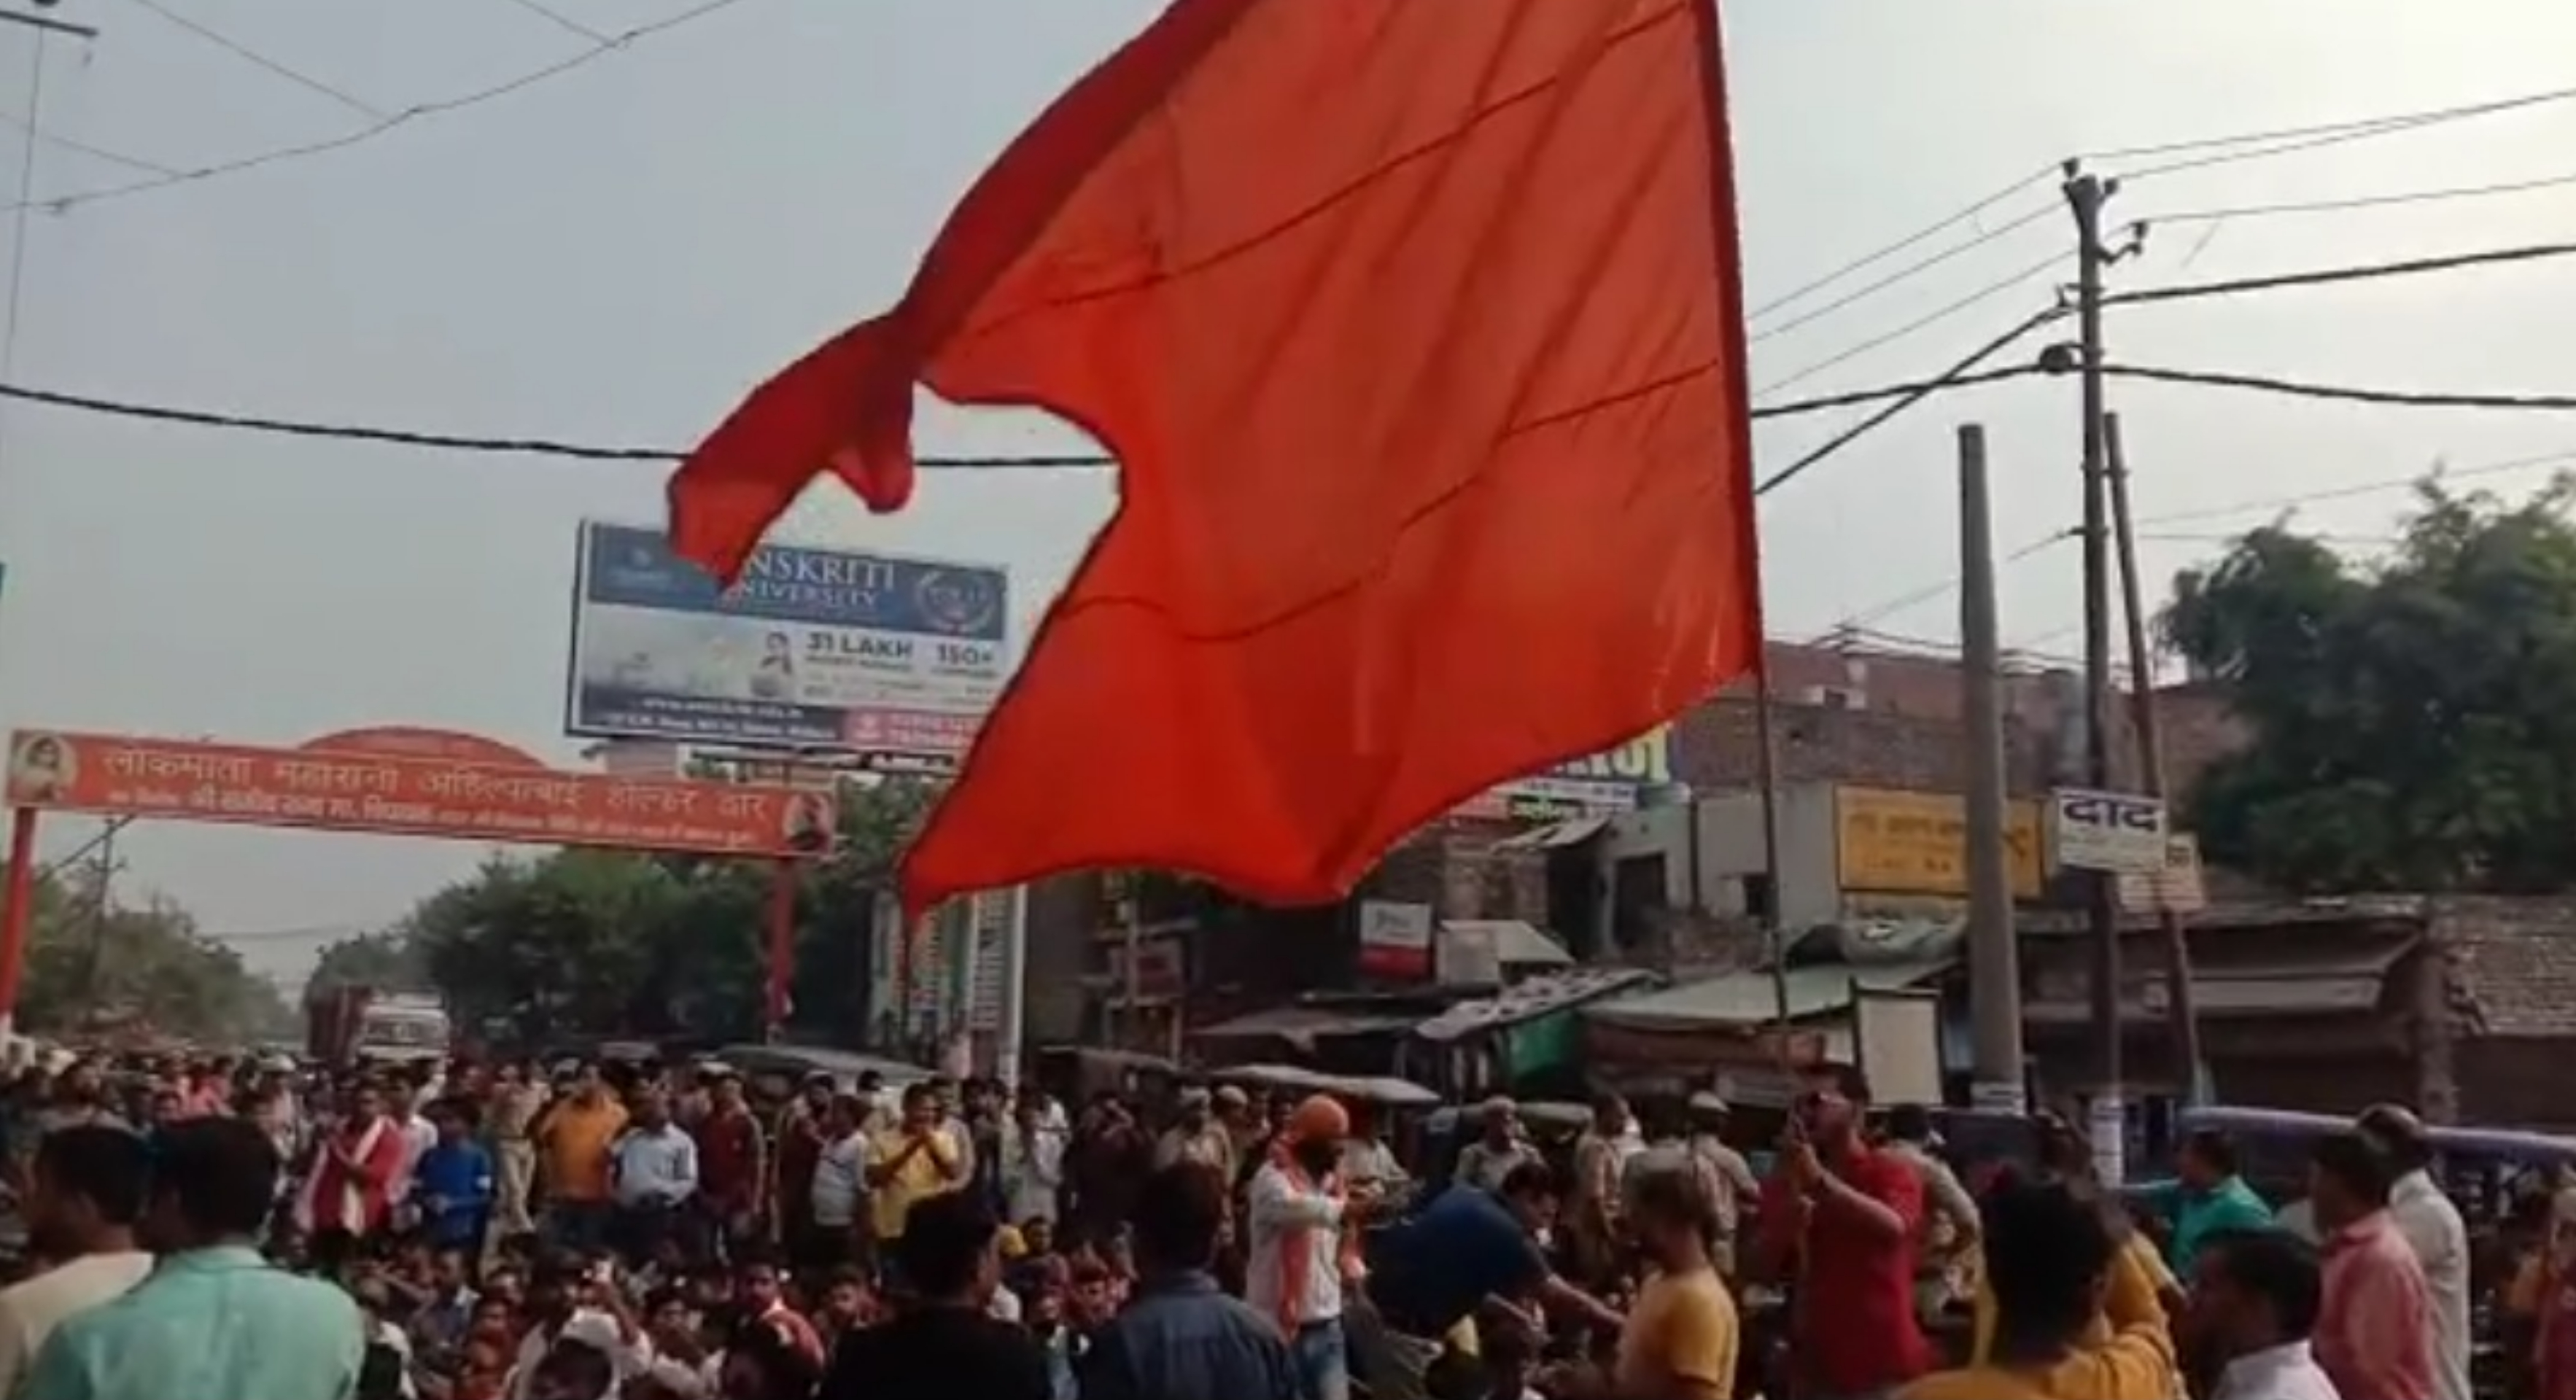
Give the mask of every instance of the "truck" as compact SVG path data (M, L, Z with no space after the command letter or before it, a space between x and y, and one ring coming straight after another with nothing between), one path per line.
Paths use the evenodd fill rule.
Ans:
M307 1054L317 1062L344 1066L362 1061L443 1059L451 1053L454 1029L447 1011L436 996L386 992L366 986L343 985L320 991L307 1002Z

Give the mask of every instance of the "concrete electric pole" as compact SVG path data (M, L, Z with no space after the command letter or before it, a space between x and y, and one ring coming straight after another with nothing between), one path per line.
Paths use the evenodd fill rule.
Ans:
M1966 790L1968 937L1973 1057L1971 1105L1979 1110L2018 1114L2026 1111L2022 1014L2010 866L2005 836L2008 822L2000 678L2000 645L1984 431L1980 424L1964 424L1958 429L1964 708L1969 756Z
M2111 257L2102 240L2102 211L2117 185L2086 173L2069 160L2063 190L2076 226L2078 267L2076 306L2079 338L2076 348L2081 400L2082 559L2086 721L2085 784L2098 791L2111 790L2110 731L2113 715L2109 616L2110 548L2107 507L2102 323L2103 273ZM2088 1115L2088 1130L2105 1185L2116 1186L2122 1175L2125 1128L2121 957L2116 878L2105 871L2088 874L2087 904L2093 949L2092 1001L2098 1037L2095 1093Z

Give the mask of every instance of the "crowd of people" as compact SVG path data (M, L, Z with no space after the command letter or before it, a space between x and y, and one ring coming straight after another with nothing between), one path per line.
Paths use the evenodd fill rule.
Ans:
M1454 1163L1409 1163L1354 1101L1191 1087L1149 1105L1105 1093L1073 1110L1032 1086L811 1078L782 1104L762 1103L722 1064L612 1075L599 1066L438 1066L419 1072L317 1077L286 1062L205 1061L107 1081L91 1063L22 1079L7 1106L12 1191L27 1236L18 1281L0 1293L0 1395L16 1400L902 1400L1448 1400L1870 1400L2468 1400L2468 1242L2458 1213L2429 1178L2425 1129L2402 1109L2377 1109L2315 1147L2309 1199L2280 1217L2244 1183L2222 1135L2191 1136L2172 1181L2106 1192L2080 1135L2043 1117L2035 1158L1961 1181L1920 1110L1865 1120L1862 1086L1846 1077L1805 1094L1761 1173L1729 1141L1726 1106L1704 1098L1649 1126L1608 1096L1565 1153L1534 1146L1508 1100L1485 1103ZM2576 1398L2568 1328L2544 1323L2532 1335L2536 1400ZM2552 1238L2525 1282L2544 1318L2570 1278Z

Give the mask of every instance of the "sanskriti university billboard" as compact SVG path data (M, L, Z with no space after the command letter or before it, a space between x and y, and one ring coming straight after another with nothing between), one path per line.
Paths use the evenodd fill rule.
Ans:
M760 546L730 590L671 552L660 530L586 521L579 536L565 729L572 735L959 758L964 754L1007 677L1008 576L1001 568L778 544Z

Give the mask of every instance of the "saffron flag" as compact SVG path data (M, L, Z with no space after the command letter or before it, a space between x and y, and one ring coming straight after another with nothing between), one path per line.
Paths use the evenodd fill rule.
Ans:
M829 467L879 510L899 508L913 488L908 423L916 382L957 403L1037 406L1085 428L1121 462L1120 504L1059 599L901 871L907 906L1085 867L1155 868L1202 875L1267 903L1325 902L1347 892L1389 845L1492 784L1630 739L1753 666L1760 632L1737 250L1715 0L1180 0L1060 97L966 194L893 310L842 333L755 391L690 457L669 486L677 549L728 578L810 478Z

